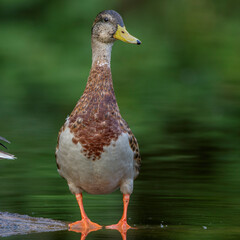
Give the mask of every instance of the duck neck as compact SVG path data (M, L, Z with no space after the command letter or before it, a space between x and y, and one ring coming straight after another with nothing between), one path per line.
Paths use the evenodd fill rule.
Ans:
M111 72L110 64L112 44L105 44L98 42L92 40L92 65L88 79L86 87L82 96L79 102L92 102L88 105L93 108L98 109L101 104L101 111L107 107L108 108L114 107L116 111L119 111L114 91Z
M97 65L98 66L102 66L107 65L109 68L110 66L111 56L111 52L113 44L114 43L102 43L102 42L95 40L97 39L92 38L92 43L91 41L92 47L92 67Z

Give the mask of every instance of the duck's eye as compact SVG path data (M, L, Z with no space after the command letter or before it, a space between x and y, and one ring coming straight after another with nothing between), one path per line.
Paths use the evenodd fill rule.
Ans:
M104 19L104 22L108 22L109 20L106 16Z

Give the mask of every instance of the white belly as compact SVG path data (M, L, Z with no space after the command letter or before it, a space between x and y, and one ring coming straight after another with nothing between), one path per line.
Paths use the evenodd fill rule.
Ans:
M110 145L105 147L100 159L94 160L87 158L83 153L83 149L80 143L74 144L72 141L73 135L67 126L59 138L59 146L56 152L56 157L59 168L59 174L67 180L70 190L75 194L84 191L93 194L104 194L112 192L120 187L122 192L130 194L132 193L133 186L134 170L133 153L129 145L128 134L123 132L118 138L117 141L112 141Z

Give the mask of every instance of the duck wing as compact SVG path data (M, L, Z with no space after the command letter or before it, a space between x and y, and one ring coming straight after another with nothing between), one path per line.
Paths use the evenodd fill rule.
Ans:
M128 134L129 143L130 147L132 150L134 154L133 156L133 160L135 164L135 174L134 179L136 179L136 178L139 174L141 163L141 157L138 143L136 138L132 132L126 121L123 119L121 119L122 125L124 129Z

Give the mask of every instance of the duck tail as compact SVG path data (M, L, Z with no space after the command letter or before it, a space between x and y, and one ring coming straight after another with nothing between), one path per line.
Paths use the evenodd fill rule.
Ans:
M6 159L13 160L17 158L13 155L2 151L0 151L0 159ZM9 143L11 142L6 139L0 136L0 140L1 140L7 143ZM0 145L7 149L7 147L1 143L0 144Z
M6 153L2 151L0 151L0 159L6 159L13 160L17 158L13 155L8 153Z

